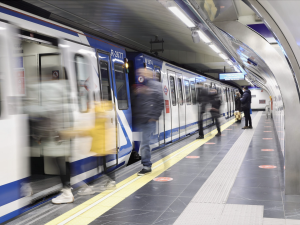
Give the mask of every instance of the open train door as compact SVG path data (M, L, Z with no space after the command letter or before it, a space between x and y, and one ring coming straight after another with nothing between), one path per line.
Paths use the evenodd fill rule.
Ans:
M0 192L1 206L3 206L3 210L7 213L6 218L9 220L13 210L18 209L26 205L25 198L21 201L18 200L23 196L20 193L20 187L30 174L29 167L29 154L27 146L28 131L27 120L27 116L21 113L21 99L25 94L24 70L22 60L19 42L17 36L17 31L15 27L5 22L0 21L0 141L1 145L0 152L1 156L0 161L0 168L1 172L0 179L0 186L2 191ZM14 206L8 206L14 204ZM5 205L7 206L4 210Z

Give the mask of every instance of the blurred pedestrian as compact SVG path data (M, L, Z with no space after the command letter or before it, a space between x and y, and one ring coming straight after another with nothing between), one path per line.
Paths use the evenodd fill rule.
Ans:
M141 76L145 78L144 85L136 86L133 92L132 101L132 112L134 121L139 130L142 134L140 146L141 161L143 168L138 174L138 176L142 176L152 171L151 167L152 167L151 157L150 140L156 129L156 122L158 121L164 107L164 101L162 87L161 83L154 78L152 71L145 68L136 70L136 76Z
M57 163L51 166L59 168L61 181L63 187L62 194L52 200L53 204L70 203L74 202L74 197L71 190L70 177L70 164L68 159L71 155L71 151L70 140L61 140L59 136L59 131L70 127L72 123L72 116L70 102L70 91L68 80L62 79L64 78L57 79L52 76L52 72L53 68L43 68L43 82L30 85L28 85L27 93L27 97L25 100L26 105L24 107L25 112L29 115L30 144L31 148L37 147L41 148L43 157L48 157L53 159Z
M111 123L110 111L114 107L111 101L104 100L100 102L94 102L95 110L95 126L90 129L78 129L64 130L60 131L60 134L63 139L71 138L77 136L82 136L80 137L88 136L92 137L92 141L91 152L95 153L94 157L96 157L98 172L99 175L100 171L101 166L103 171L107 170L106 169L106 162L105 157L109 155L116 155L117 153L115 138L116 138L116 128ZM105 173L104 184L100 187L100 191L104 191L107 189L112 189L116 187L115 175L113 171L109 173ZM95 193L93 187L85 184L85 187L81 188L78 193L80 195L87 195Z
M235 118L237 123L240 123L242 118L241 115L242 110L241 105L241 99L240 101L241 96L239 92L236 92L235 97L235 113L234 111Z
M242 98L240 99L241 101L241 105L243 112L244 110L245 120L245 126L241 129L252 129L252 122L250 114L251 104L251 93L247 86L246 85L243 89L243 93L244 91Z
M218 94L216 89L210 89L209 94L208 92L209 101L211 105L210 111L212 118L215 122L217 128L218 134L217 132L216 136L221 136L220 124L219 122L220 112L221 100L219 95Z
M197 82L196 87L197 93L198 111L198 126L199 136L195 139L202 139L204 138L203 125L203 114L205 113L206 107L208 100L208 94L207 90L203 85L203 83Z

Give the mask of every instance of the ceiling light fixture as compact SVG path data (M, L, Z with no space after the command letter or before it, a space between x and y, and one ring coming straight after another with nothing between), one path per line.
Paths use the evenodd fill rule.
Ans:
M233 66L233 64L230 60L226 60L227 63L231 66Z
M197 32L202 41L204 41L206 43L210 43L211 41L202 31L198 30L195 32Z
M218 55L225 60L227 60L229 58L222 53Z
M235 66L234 65L234 69L236 72L240 72L240 70Z
M211 47L215 52L219 54L220 52L221 54L221 52L218 47L213 44L210 44L209 47Z
M183 22L187 25L186 26L190 28L195 27L194 21L193 23L178 7L174 6L170 7L167 8L174 14Z

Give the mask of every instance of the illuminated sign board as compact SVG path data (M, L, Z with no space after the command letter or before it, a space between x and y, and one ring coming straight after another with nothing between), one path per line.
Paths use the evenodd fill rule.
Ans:
M219 76L219 80L222 81L238 80L243 80L245 79L245 75L242 73L220 73Z

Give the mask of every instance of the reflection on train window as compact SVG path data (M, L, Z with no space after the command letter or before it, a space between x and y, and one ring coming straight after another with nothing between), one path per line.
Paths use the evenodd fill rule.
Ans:
M86 112L88 111L89 97L88 89L89 83L89 74L86 67L88 66L85 59L82 55L76 54L75 57L75 66L77 82L78 94L78 100L79 108L80 112Z
M127 88L126 79L125 74L123 70L123 65L121 64L115 63L114 66L115 71L116 87L117 91L118 107L121 111L122 110L128 109L128 105Z
M188 80L184 80L185 90L186 98L186 102L189 106L191 103L190 88L190 85Z
M174 77L170 76L170 87L171 91L172 103L173 106L176 106L176 99L175 88L175 84Z
M192 80L190 83L191 87L192 102L193 105L197 104L196 103L196 97L195 84Z
M183 103L183 99L182 84L181 79L178 78L178 101L181 106Z
M109 71L108 66L108 62L106 61L100 60L100 72L102 88L102 99L105 100L112 100L111 92L110 81Z

